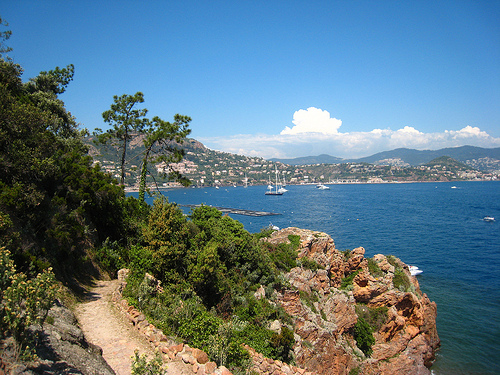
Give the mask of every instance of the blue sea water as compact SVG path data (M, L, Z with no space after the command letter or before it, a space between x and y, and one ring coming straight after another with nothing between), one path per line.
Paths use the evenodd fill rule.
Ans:
M229 215L243 223L248 232L256 232L272 223L281 228L292 226L326 232L333 238L339 251L360 246L366 248L366 256L370 257L378 253L393 254L409 264L418 266L423 272L418 278L421 288L438 307L437 325L442 345L432 368L434 374L473 375L500 374L500 182L457 182L449 183L376 184L330 185L330 190L319 190L314 185L288 186L288 192L281 196L265 196L265 186L166 190L164 193L170 201L180 204L200 204L279 213L277 216L254 217L239 215ZM495 222L482 221L485 216L497 217Z

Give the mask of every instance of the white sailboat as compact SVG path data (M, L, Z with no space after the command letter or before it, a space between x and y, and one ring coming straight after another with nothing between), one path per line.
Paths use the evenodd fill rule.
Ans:
M279 180L277 167L276 166L275 176L276 182L275 180L276 186L273 188L272 185L270 189L268 185L268 189L265 193L265 195L283 195L284 192L279 190L282 188Z
M273 189L274 186L272 185L270 175L269 177L269 183L267 187L269 190Z
M286 185L284 181L281 185L281 183L281 179L280 178L280 182L281 186L279 186L281 187L277 190L282 193L289 191L285 188ZM282 179L285 180L285 178Z

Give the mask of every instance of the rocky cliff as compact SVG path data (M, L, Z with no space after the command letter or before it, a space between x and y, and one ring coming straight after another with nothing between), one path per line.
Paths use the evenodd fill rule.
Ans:
M290 236L300 236L299 259L300 267L294 268L285 276L289 283L276 297L276 301L292 316L296 343L294 347L296 365L310 372L320 374L428 374L440 342L436 328L436 306L420 289L416 277L411 276L408 266L395 257L378 255L370 259L364 257L365 250L361 247L348 252L338 251L331 237L324 233L294 228L287 228L273 233L267 241L274 243L289 242ZM361 320L368 323L371 333L360 333ZM368 343L360 342L368 338Z

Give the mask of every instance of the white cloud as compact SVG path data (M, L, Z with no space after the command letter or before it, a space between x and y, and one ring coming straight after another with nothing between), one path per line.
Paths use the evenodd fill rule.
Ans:
M477 127L466 126L466 127L458 131L444 131L447 133L451 135L454 139L467 138L473 137L482 138L488 138L489 136L486 132L482 131Z
M477 127L467 126L459 130L445 130L444 132L424 133L411 126L405 126L399 130L383 129L374 129L368 132L358 132L342 133L338 131L343 121L331 117L329 112L313 107L304 110L296 111L293 117L293 128L287 127L279 134L235 135L227 137L214 137L198 139L208 147L237 154L270 158L290 158L302 156L325 154L343 158L356 158L368 156L378 152L390 150L401 147L419 149L436 149L469 145L488 148L495 147L500 147L500 138L494 138Z
M335 118L331 118L328 111L319 109L314 107L310 107L306 110L301 109L295 112L293 116L293 124L296 124L291 128L287 126L281 131L280 135L293 134L313 133L330 134L337 134L339 129L342 124L341 120Z

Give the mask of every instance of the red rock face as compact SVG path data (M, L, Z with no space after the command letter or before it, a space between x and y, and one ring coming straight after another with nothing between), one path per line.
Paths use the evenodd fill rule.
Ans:
M436 327L437 305L421 292L416 278L411 276L407 266L398 259L389 259L379 254L373 258L381 271L374 275L370 274L367 260L364 256L365 250L361 247L354 249L346 256L335 248L334 241L324 233L294 228L287 228L273 233L268 241L273 243L288 242L288 235L300 235L301 246L298 250L299 258L306 257L315 261L324 268L314 271L300 267L293 268L286 276L293 288L277 295L277 301L294 320L294 332L296 336L295 357L298 367L317 374L348 374L352 369L359 368L363 374L430 374L429 368L435 357L435 353L439 346L439 339ZM363 304L370 308L387 307L387 317L378 331L374 333L375 343L372 347L373 352L370 358L366 358L358 348L351 331L358 319L355 309L356 304ZM393 281L396 267L408 282L404 291L394 287ZM340 291L342 279L356 271L358 272L349 287ZM308 296L315 296L307 301L301 298L301 294Z

